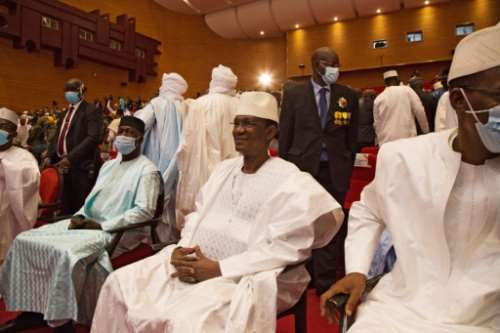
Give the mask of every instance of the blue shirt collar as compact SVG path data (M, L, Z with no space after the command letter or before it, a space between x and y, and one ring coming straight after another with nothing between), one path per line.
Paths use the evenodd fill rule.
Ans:
M315 82L311 76L311 80L310 78L312 84L315 95L319 94L320 89L324 88L327 89L328 92L330 92L330 86L326 85L327 86L322 86Z

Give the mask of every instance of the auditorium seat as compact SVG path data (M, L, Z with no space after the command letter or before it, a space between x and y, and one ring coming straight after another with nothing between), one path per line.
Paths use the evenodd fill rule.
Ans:
M61 201L63 185L63 177L55 167L49 167L42 170L40 177L40 184L39 189L40 201L38 213L38 218L35 227L39 227L47 223L45 218L52 218L61 210Z
M375 175L376 167L376 161L377 157L378 149L377 147L364 147L361 152L367 160L367 166L354 166L350 182L350 186L344 203L344 209L349 210L353 203L360 200L361 193L365 186L369 184L373 179Z

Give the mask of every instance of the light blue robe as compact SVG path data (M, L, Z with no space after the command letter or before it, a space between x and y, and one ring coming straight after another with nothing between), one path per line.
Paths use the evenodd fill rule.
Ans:
M113 270L106 248L114 238L112 231L123 226L146 221L152 218L154 214L160 189L160 178L157 169L151 161L142 155L131 161L121 163L121 157L105 163L101 169L96 184L78 213L101 224L102 230L68 230L69 219L24 232L18 235L10 248L0 275L0 292L9 311L29 311L43 313L45 320L65 320L70 319L82 323L90 323L101 286L109 273Z
M179 147L181 136L182 121L180 107L182 102L173 100L172 98L159 96L152 99L148 105L135 113L136 117L144 121L146 126L146 133L142 149L145 156L149 158L158 168L161 172L164 183L165 202L164 209L164 223L168 225L167 229L172 229L175 225L175 205L176 189L178 178L178 171L176 159L176 153ZM169 237L168 231L159 236Z

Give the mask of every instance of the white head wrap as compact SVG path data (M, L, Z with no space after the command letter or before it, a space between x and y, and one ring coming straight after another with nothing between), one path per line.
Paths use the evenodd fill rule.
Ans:
M4 107L0 108L0 119L4 119L9 121L15 125L17 126L19 118L16 112Z
M443 83L442 85L441 81L438 81L433 84L433 89L435 90L443 88Z
M385 72L384 71L383 76L384 80L392 77L397 77L399 76L397 71L395 70L390 70Z
M222 65L218 65L217 67L213 68L212 73L212 78L209 87L209 93L222 93L234 95L238 79L236 75L232 71L230 68Z
M448 82L456 78L462 77L481 72L495 67L500 66L500 23L495 26L490 27L480 30L469 35L460 41L456 48L448 76Z
M162 77L162 84L159 90L159 95L162 97L169 97L175 100L183 100L183 94L188 90L188 85L184 78L180 75L176 73L170 73L168 74L164 73Z
M272 95L268 93L264 92L250 91L252 92L245 92L240 95L238 107L236 111L235 116L242 115L253 116L274 121L278 123L278 107L276 98Z

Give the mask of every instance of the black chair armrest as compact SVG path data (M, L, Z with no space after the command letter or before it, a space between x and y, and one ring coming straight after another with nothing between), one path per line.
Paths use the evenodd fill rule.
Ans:
M150 220L143 222L121 227L113 230L109 232L115 235L113 240L106 249L109 254L112 258L113 253L121 239L124 234L128 231L137 229L145 227L151 227L151 237L153 245L153 250L156 251L154 246L159 242L158 237L156 230L158 223L161 223L161 217L154 218ZM162 247L158 248L161 249Z
M71 218L74 215L61 215L63 216L59 216L51 217L50 216L44 217L42 216L37 219L39 219L47 223L53 223L61 221L67 219Z
M41 209L52 208L56 207L61 206L61 202L59 201L57 201L57 202L41 204L38 205L38 208Z
M345 308L349 295L344 293L336 295L332 297L327 301L327 305L333 307L338 311L340 316L339 321L339 333L346 332L348 328L353 324L354 318L346 316L345 312ZM378 284L379 280L386 274L384 273L367 280L366 283L365 293L367 294L372 291L374 287Z
M113 233L113 234L117 233L121 233L127 231L136 229L149 226L154 226L158 223L160 222L161 218L156 218L158 219L152 219L145 222L137 223L125 226L109 231L109 233Z
M334 296L329 299L328 302L332 305L339 309L343 310L346 304L349 297L349 295L347 294L342 293ZM367 280L366 284L365 293L368 293L372 291L379 281L385 274L381 274Z

